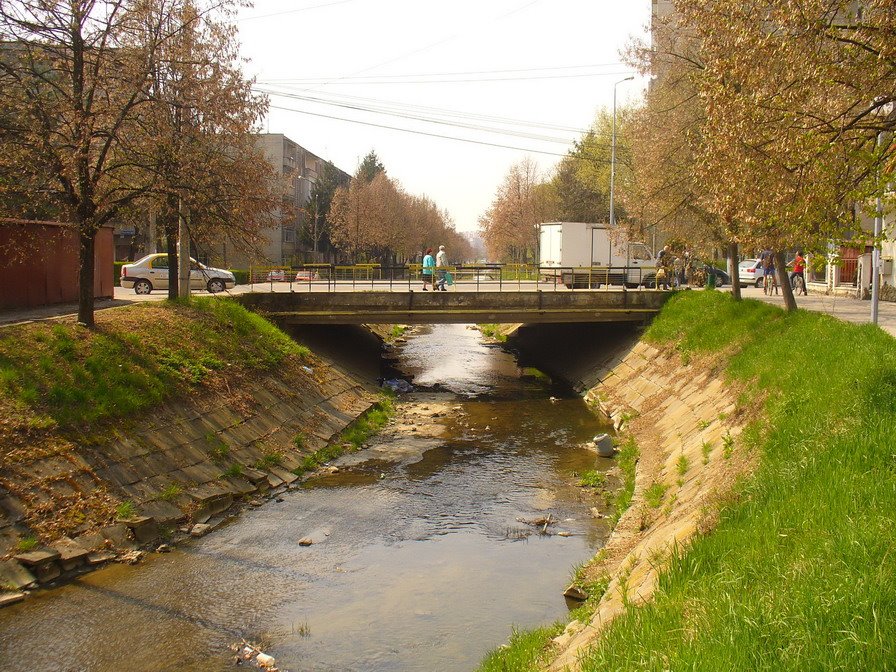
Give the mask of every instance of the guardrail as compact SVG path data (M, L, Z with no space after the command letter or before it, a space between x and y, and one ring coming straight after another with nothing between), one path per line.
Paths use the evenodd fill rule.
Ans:
M464 264L435 269L434 279L439 283L443 272L447 272L451 282L446 282L447 289L458 291L554 291L635 288L655 289L655 268L635 266L551 267L519 264ZM255 292L257 286L272 291L423 291L422 265L384 266L377 264L338 265L334 264L306 264L295 267L259 267L250 269L249 282Z

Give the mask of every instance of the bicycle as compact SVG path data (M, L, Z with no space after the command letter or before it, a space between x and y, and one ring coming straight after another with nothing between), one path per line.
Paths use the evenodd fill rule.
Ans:
M770 296L772 295L772 290L774 290L774 294L778 295L778 285L776 276L773 268L766 268L763 277L763 290L765 295Z
M807 294L805 286L805 282L802 274L792 273L790 280L792 289L795 296L800 294L805 295Z

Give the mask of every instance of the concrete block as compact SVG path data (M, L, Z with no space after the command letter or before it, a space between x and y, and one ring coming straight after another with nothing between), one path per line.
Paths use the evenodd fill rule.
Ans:
M101 530L101 534L116 548L131 549L135 548L134 539L128 526L121 524L115 524L106 527Z
M299 477L287 470L281 467L275 466L270 469L271 473L281 479L285 484L290 484L296 481Z
M141 544L145 544L155 540L159 537L158 523L154 518L147 516L140 516L128 519L124 519L116 521L129 528L136 541Z
M24 600L26 596L24 593L18 592L0 592L0 608L1 608L15 604Z
M0 561L0 586L4 586L12 589L19 590L33 586L38 581L32 573L16 560L10 559L11 560Z
M139 508L142 515L154 518L158 523L163 525L173 523L179 520L185 516L184 512L177 506L171 502L160 500L143 503Z
M106 543L106 539L98 532L92 532L78 536L75 540L81 546L89 551L94 551L105 547Z
M62 573L62 569L59 563L55 561L51 561L37 566L33 568L33 572L39 583L44 584L48 583L60 577Z
M71 571L83 565L86 561L89 550L68 537L63 537L49 545L49 546L60 553L59 562L63 571Z
M22 553L15 555L15 560L30 568L35 568L41 565L50 563L58 560L60 556L59 552L54 549L44 548L36 550Z

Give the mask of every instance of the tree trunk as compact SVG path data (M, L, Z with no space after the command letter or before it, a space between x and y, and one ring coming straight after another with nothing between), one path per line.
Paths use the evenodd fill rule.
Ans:
M81 222L79 228L79 254L80 258L79 279L78 322L90 328L95 325L94 308L95 245L95 238L96 232L93 226Z
M731 278L732 286L732 296L735 301L739 301L742 300L741 286L739 277L738 268L739 263L738 259L739 255L739 247L737 242L731 241L728 246L728 253L729 257L732 261L732 274Z
M774 254L775 267L784 300L785 308L789 313L797 310L797 305L789 279L787 272L785 255L783 251L779 251Z
M168 256L168 285L168 296L169 300L177 300L179 293L179 283L177 245L177 227L173 226L173 232L170 214L167 222L166 220L166 244Z

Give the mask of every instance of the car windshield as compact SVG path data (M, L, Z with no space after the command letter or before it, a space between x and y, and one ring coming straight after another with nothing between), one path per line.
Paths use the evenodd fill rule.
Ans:
M745 270L751 268L756 265L757 260L754 259L750 260L746 260L739 263L739 269Z

